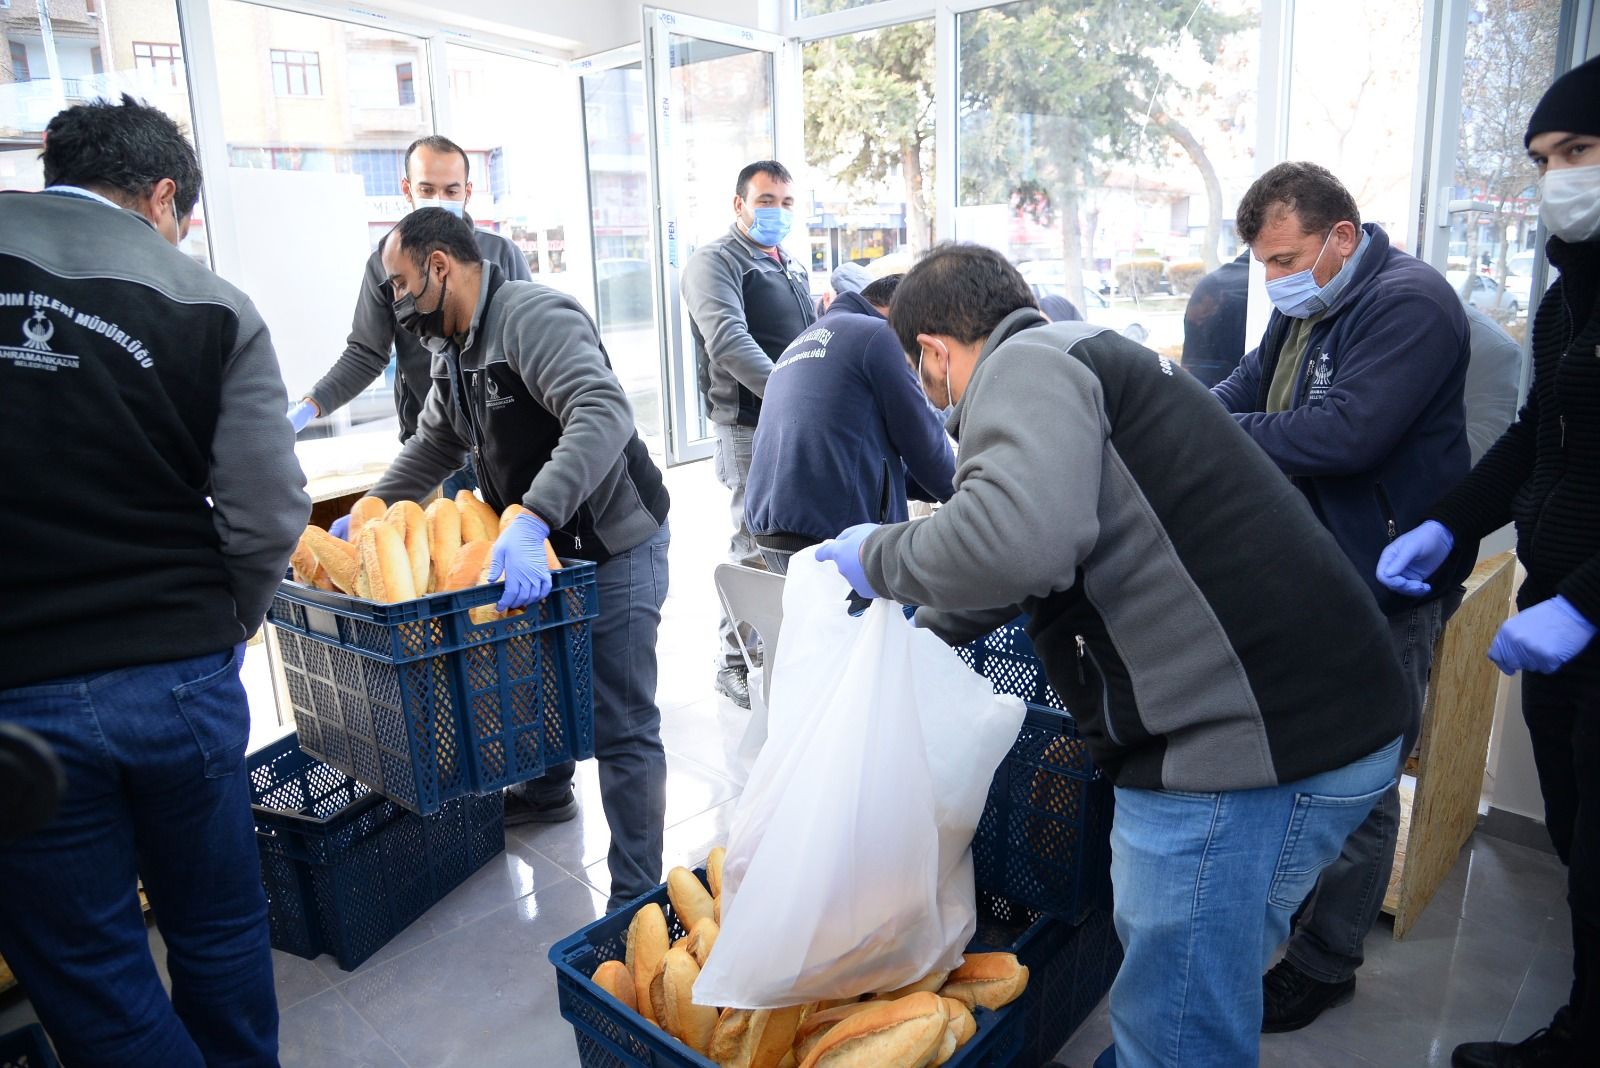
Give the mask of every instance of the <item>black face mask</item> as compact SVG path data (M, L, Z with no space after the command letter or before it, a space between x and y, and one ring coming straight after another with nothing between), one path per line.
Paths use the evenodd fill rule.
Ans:
M422 312L417 308L415 299L409 292L393 302L393 310L398 326L420 338L444 338L444 306L447 293L447 279L441 281L441 294L436 308L428 312ZM431 272L424 272L424 288L419 295L425 295L431 283Z

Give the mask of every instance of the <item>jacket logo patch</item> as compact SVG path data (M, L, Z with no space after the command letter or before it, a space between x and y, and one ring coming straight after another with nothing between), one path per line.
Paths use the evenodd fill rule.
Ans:
M1174 367L1170 359L1164 356L1158 358L1160 367L1163 374L1169 377L1174 377Z
M1331 353L1323 352L1317 358L1308 395L1310 400L1319 400L1324 398L1331 389L1334 372L1333 357Z
M490 411L515 403L515 397L509 394L502 395L499 386L493 378L486 378L486 389L487 397L486 406Z
M0 346L0 359L9 359L16 367L53 371L61 369L76 369L79 365L79 356L55 353L48 344L55 332L55 326L43 308L35 308L31 317L24 322L21 328L23 339L20 347Z

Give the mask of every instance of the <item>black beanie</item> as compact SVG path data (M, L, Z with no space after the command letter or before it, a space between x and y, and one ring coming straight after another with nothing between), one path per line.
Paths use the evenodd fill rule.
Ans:
M1556 80L1547 91L1533 112L1525 138L1525 147L1536 135L1556 131L1600 137L1600 57L1596 57L1569 71Z

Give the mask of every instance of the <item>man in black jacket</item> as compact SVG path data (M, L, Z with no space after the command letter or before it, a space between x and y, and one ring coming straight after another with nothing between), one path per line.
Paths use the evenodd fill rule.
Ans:
M1474 564L1476 542L1458 545L1434 594L1422 603L1390 593L1372 575L1383 546L1416 520L1440 487L1454 485L1469 469L1463 390L1469 359L1469 331L1460 301L1437 270L1390 246L1386 233L1374 224L1361 225L1357 204L1335 176L1315 164L1290 162L1271 168L1245 193L1236 215L1239 234L1265 266L1268 295L1275 307L1261 343L1214 392L1243 428L1294 483L1364 578L1390 623L1394 650L1407 673L1412 713L1404 747L1408 750L1418 733L1435 642L1460 599L1458 585ZM1398 835L1400 807L1397 785L1357 829L1300 914L1285 956L1266 976L1263 1030L1276 1033L1305 1027L1327 1008L1353 997L1364 941L1382 907Z
M392 349L396 360L394 396L402 443L412 437L432 383L431 354L415 337L396 327L392 306L392 294L382 271L378 249L374 249L364 269L346 350L303 399L288 410L297 433L315 417L324 416L349 403L386 370ZM434 135L416 139L405 152L400 190L413 210L437 206L471 222L466 210L472 191L469 160L464 150L445 137ZM532 280L527 260L521 250L504 236L474 227L473 232L481 257L498 265L508 280ZM470 463L445 481L445 496L453 496L458 489L477 487Z
M666 769L656 694L656 637L668 581L668 493L634 426L632 411L591 320L573 298L537 283L507 281L494 263L478 259L470 226L437 208L408 215L379 246L386 278L396 296L395 317L436 355L436 378L415 434L371 492L387 502L422 498L470 454L478 470L483 498L497 513L518 502L529 511L511 521L495 543L490 580L506 580L502 612L543 599L552 586L543 546L547 537L561 556L595 561L599 615L591 627L596 754L610 841L611 909L653 888L661 878ZM507 822L554 822L553 813L577 814L568 763L507 796Z
M285 394L267 329L247 297L175 249L198 196L201 176L193 150L168 116L126 98L70 108L50 120L43 157L45 193L0 193L0 448L9 495L0 543L0 722L16 722L46 739L66 768L66 790L53 823L0 847L0 952L21 979L64 1061L76 1065L276 1065L278 1018L245 755L250 716L239 673L245 641L261 624L310 507L283 407ZM150 952L135 883L142 878L168 953L169 1001Z
M1546 808L1546 825L1558 854L1568 867L1575 977L1569 999L1549 1025L1520 1043L1476 1042L1456 1047L1451 1063L1459 1068L1572 1068L1591 1064L1600 1044L1600 705L1600 643L1593 641L1600 618L1600 59L1594 59L1557 80L1534 111L1525 139L1529 153L1541 173L1540 216L1550 236L1545 253L1561 274L1545 295L1533 320L1534 375L1529 397L1518 418L1461 483L1383 554L1378 578L1401 595L1426 596L1439 586L1438 570L1458 541L1471 541L1515 521L1518 557L1528 572L1516 598L1520 611L1500 628L1488 655L1507 674L1522 672L1522 702Z

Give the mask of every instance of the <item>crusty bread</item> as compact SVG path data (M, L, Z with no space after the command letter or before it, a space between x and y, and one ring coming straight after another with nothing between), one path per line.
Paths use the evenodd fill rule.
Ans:
M474 587L483 583L489 566L492 553L492 544L487 541L480 540L463 543L448 565L445 576L439 586L440 592L451 592Z
M382 603L393 603L415 599L417 595L403 537L392 524L380 522L368 523L364 529L358 546L362 570L370 587L372 600Z
M894 990L876 995L877 999L894 1000L919 992L938 992L945 984L950 974L950 971L936 971L911 984Z
M1019 964L1013 953L974 953L966 956L962 965L951 973L941 992L945 996L961 1001L970 1008L982 1007L993 1010L1008 1004L1024 992L1028 979L1028 968Z
M357 500L351 509L350 516L349 539L352 544L358 540L362 531L368 523L375 522L383 519L387 511L387 503L377 497L367 496Z
M958 1048L958 1042L952 1024L947 1021L944 1032L941 1038L939 1047L928 1062L929 1068L939 1068L952 1058Z
M358 594L358 581L360 569L360 560L356 546L342 540L320 528L312 526L306 528L301 540L309 549L317 563L327 570L329 576L340 590L348 594Z
M497 533L503 533L518 515L525 514L532 514L527 508L518 503L512 503L503 510L498 520Z
M718 1021L718 1011L715 1007L696 1005L692 999L693 986L700 973L700 968L687 951L673 948L664 956L662 970L662 1026L665 1031L699 1053L704 1053L708 1050L713 1032Z
M726 853L725 847L719 845L711 850L706 864L707 883L713 898L721 898L723 890L723 875Z
M433 578L431 590L442 591L447 580L450 566L462 544L460 510L453 500L441 498L430 503L425 512Z
M290 558L290 562L293 580L301 584L310 585L314 584L318 563L308 544L307 534L303 532Z
M754 1010L744 1009L731 1010L723 1014L713 1032L707 1055L722 1068L778 1068L785 1057L792 1054L791 1048L796 1029L804 1010L804 1005L786 1008Z
M401 533L409 561L415 595L420 596L428 591L431 566L430 549L428 538L428 523L423 509L414 501L402 500L392 505L385 515L385 521Z
M704 917L695 923L689 934L685 936L685 947L700 966L704 967L720 932L717 922L712 917Z
M554 549L552 544L548 538L544 542L544 546L547 565L552 572L561 570L562 566L561 562Z
M495 541L499 532L499 518L490 507L481 500L471 490L460 490L456 495L455 501L461 514L462 541L481 540Z
M669 873L667 879L668 896L680 924L687 930L692 930L701 919L714 919L714 908L711 896L692 872L682 867L675 867Z
M636 913L628 928L625 955L625 963L632 976L638 1010L654 1023L660 1023L652 1008L650 998L650 983L658 971L669 946L669 938L665 917L659 905L652 903L644 906Z
M964 1003L952 998L946 998L946 1007L950 1022L949 1025L955 1034L958 1048L971 1039L976 1034L977 1024L971 1011Z
M803 1062L828 1031L841 1022L872 1007L874 1002L852 1001L815 1010L806 1015L797 1029L794 1045L797 1060Z
M832 1027L811 1050L800 1068L872 1068L889 1065L924 1068L943 1048L949 1018L944 1002L937 994L921 992L897 1000L869 1002L867 1008Z
M637 997L631 973L622 961L605 961L600 964L592 978L593 982L603 990L631 1009L637 1012Z
M337 592L338 588L324 566L317 562L313 580L313 584L319 589Z

